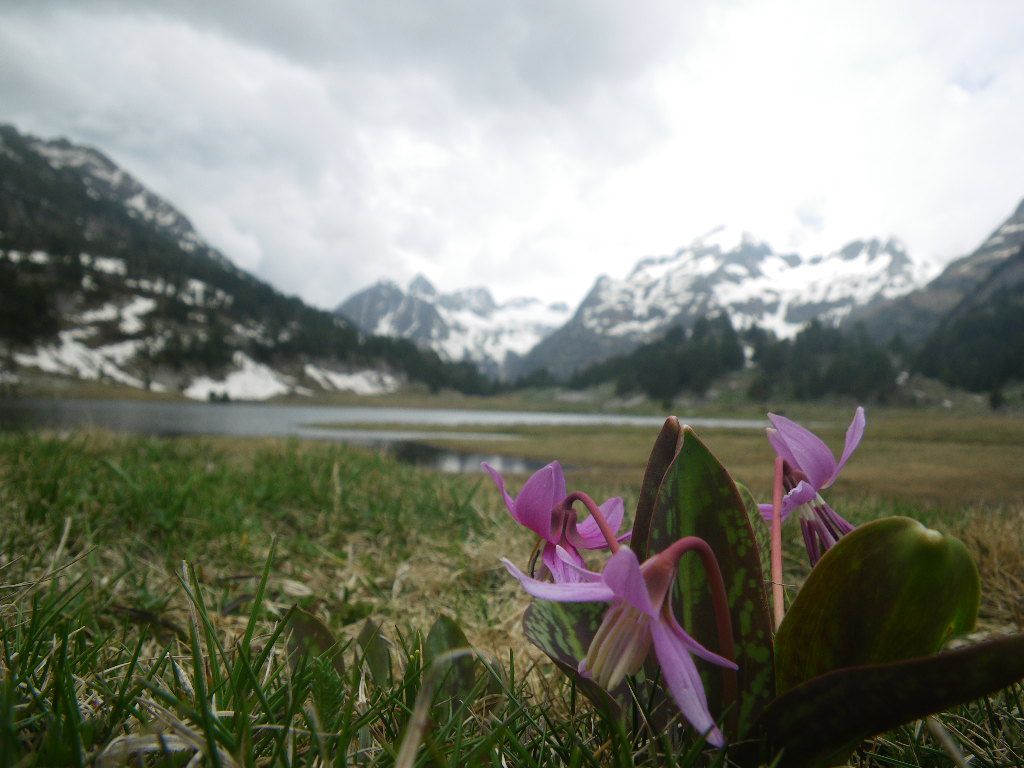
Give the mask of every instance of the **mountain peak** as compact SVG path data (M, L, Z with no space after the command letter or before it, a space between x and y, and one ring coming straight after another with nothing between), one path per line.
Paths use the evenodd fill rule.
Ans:
M765 242L756 237L748 231L722 224L716 227L699 237L695 239L691 247L713 248L717 247L722 254L738 250L744 246L766 246Z
M897 333L907 343L918 344L937 328L942 317L954 311L963 302L970 302L973 297L1004 283L1006 276L1001 274L1005 265L1011 262L1024 247L1024 200L1014 213L1005 220L972 252L953 261L925 285L909 294L891 297L893 300L875 306L858 309L851 314L851 320L863 322L869 333L879 339L886 340ZM931 277L930 270L921 269L922 264L915 267L926 277Z
M427 297L432 297L437 296L438 292L432 283L422 274L417 274L410 282L408 286L408 292L413 295Z
M455 291L441 298L444 304L455 309L467 309L481 316L489 316L498 306L489 290L484 287L472 287Z
M840 249L816 256L776 252L764 241L738 228L718 227L672 254L642 258L625 279L598 278L570 322L543 341L522 363L520 375L541 368L571 370L627 351L660 336L669 328L690 325L700 318L726 312L736 327L758 326L781 337L793 336L812 318L835 324L854 308L907 292L920 284L920 277L897 240L868 239L855 241Z
M444 359L452 361L471 360L490 375L506 374L509 361L524 355L548 334L563 324L569 317L569 308L563 304L546 306L536 298L511 299L499 305L487 288L478 286L447 292L438 291L424 275L416 275L405 292L392 284L382 291L380 283L351 296L337 307L336 313L351 319L357 326L370 333L407 338L423 347L432 349Z
M840 258L849 261L865 256L868 262L883 256L888 256L894 263L910 262L905 247L902 242L895 238L883 239L875 237L867 240L854 240L847 244L837 252Z

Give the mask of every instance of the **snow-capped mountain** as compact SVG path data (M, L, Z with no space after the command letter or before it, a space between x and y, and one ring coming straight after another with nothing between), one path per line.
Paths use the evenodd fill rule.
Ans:
M643 258L623 280L600 276L567 325L547 337L522 360L515 373L520 374L543 368L568 372L615 354L624 353L663 334L672 325L687 325L699 317L725 312L737 327L757 325L782 337L792 336L812 318L836 324L855 308L907 293L925 281L928 269L910 259L901 243L894 239L855 241L829 254L806 256L796 253L777 253L765 242L743 231L718 228L671 255Z
M947 315L956 311L963 302L974 303L985 300L997 287L1007 285L1018 270L1005 268L1017 266L1024 243L1024 201L1021 201L1014 213L999 226L970 254L952 262L928 284L896 299L857 309L849 319L862 323L875 338L885 342L897 334L907 343L915 345L923 341Z
M367 341L345 320L282 294L237 266L201 238L184 215L96 150L62 140L44 141L0 124L0 382L5 388L21 380L60 377L98 380L157 391L176 391L193 398L263 399L283 395L345 390L364 394L395 390L405 378L421 377L430 387L477 385L460 370L444 365L433 355L386 340Z
M44 140L28 136L28 146L41 157L55 170L71 169L76 171L89 197L97 201L106 200L119 203L131 217L151 223L167 234L176 237L181 248L190 251L205 244L186 217L165 200L148 190L137 180L96 149L76 145L65 139Z
M527 353L546 336L567 321L571 311L566 304L546 304L534 298L517 298L498 304L486 288L469 288L442 294L424 276L416 276L404 290L392 281L381 281L345 300L335 311L369 333L406 338L435 351L445 359L452 361L471 361L489 375L504 376L517 359Z

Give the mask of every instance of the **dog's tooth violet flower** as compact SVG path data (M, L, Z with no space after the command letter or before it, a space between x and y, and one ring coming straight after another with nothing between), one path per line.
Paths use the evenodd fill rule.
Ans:
M843 453L838 461L824 442L809 430L784 417L769 413L768 418L772 425L767 431L768 440L779 457L783 458L783 486L786 492L782 502L781 516L784 521L793 511L797 511L811 564L815 565L823 553L854 527L831 508L823 499L820 492L832 485L863 437L866 421L863 407L858 407L847 431ZM765 504L760 507L765 519L771 519L773 512L772 504Z
M555 583L543 582L526 575L507 559L502 562L528 593L537 598L565 602L610 602L609 607L584 659L580 661L579 671L607 689L614 689L624 678L640 670L652 646L669 691L686 720L714 746L723 746L724 739L709 710L702 682L691 655L696 655L709 662L735 670L737 666L734 662L706 649L683 630L672 612L669 596L680 558L686 551L699 550L706 568L710 560L709 579L716 588L716 603L726 598L717 564L707 544L701 539L687 537L640 564L634 552L626 547L620 548L610 557L601 573L590 572L573 565L569 554L560 546L555 553L566 559L566 567L578 573L577 582ZM726 653L732 655L732 634L726 618L725 636L719 639L727 645ZM721 608L728 618L728 606L716 604L716 611Z
M566 560L556 555L555 546L563 547L572 563L580 567L585 565L579 549L605 549L608 545L593 515L577 524L575 514L567 502L566 483L560 463L555 461L535 472L525 483L518 496L514 498L508 493L504 479L493 467L486 463L480 465L489 474L502 495L510 515L520 524L536 533L544 542L541 558L555 582L574 582L580 579L579 571L568 567ZM620 528L624 514L624 504L621 498L612 497L598 507L616 534ZM621 539L629 538L626 533Z

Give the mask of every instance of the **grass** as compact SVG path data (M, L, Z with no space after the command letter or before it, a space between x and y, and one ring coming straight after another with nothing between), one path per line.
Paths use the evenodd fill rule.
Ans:
M869 409L865 441L844 471L834 491L848 503L863 504L874 498L913 509L936 509L958 514L967 507L1024 503L1024 418L993 414L960 415L942 410ZM549 461L555 458L580 469L579 478L629 488L636 484L652 441L650 428L614 427L499 427L513 439L464 441L436 438L425 441L438 447L475 452L493 452ZM701 429L697 432L733 475L765 498L770 490L772 453L761 430ZM853 409L839 411L813 406L786 410L790 416L812 427L838 454ZM495 431L494 426L481 429L459 427L464 432Z
M317 443L199 439L161 440L81 433L61 438L33 434L0 436L0 765L184 765L198 753L206 765L393 765L408 722L426 721L418 765L702 765L716 761L685 735L668 740L599 716L523 638L519 623L526 600L497 563L502 554L525 561L533 541L508 519L492 486L475 477L445 477L396 464L367 451ZM836 491L853 520L904 511L959 534L976 554L985 584L983 629L1020 625L1024 560L1024 505L1009 496L994 505L975 493L999 470L1019 472L1016 424L967 423L961 431L939 419L907 437L910 423L898 416L869 422L870 437L848 470L862 469L872 492L854 495L852 482ZM571 482L602 498L620 492L632 507L650 432L618 430L606 433L532 434L518 443L582 467L592 461L598 468L571 473ZM1019 687L941 717L946 728L977 767L1024 763L1024 694ZM487 661L472 668L474 694L446 704L443 684L432 708L417 710L417 696L434 682L426 634L440 614L454 618ZM983 452L970 473L978 484L950 483L957 496L915 505L911 494L888 498L885 475L909 454L924 457L905 479L922 483L927 471L954 463L938 447L948 441ZM951 763L928 730L918 723L865 744L856 759L864 766L939 766ZM706 442L727 461L759 471L762 452L747 434L708 432ZM371 618L389 639L390 663L373 665L359 637ZM304 636L314 649L337 641L344 665L300 655ZM786 554L792 579L806 572L793 539ZM824 431L833 443L846 427L837 423Z

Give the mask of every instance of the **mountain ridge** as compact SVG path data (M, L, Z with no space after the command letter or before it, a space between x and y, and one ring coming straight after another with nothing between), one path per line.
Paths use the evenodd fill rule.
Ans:
M541 339L564 322L570 309L561 303L546 304L535 298L519 297L500 302L495 300L489 289L477 286L441 293L424 275L416 275L404 290L392 280L384 279L352 295L338 305L334 312L350 320L365 332L406 338L425 348L430 348L449 361L469 361L491 376L500 378Z
M945 315L955 310L957 306L981 287L1007 259L1012 258L1024 245L1024 199L1011 215L995 228L975 250L950 262L941 272L926 284L904 295L857 310L849 316L847 323L861 323L871 336L883 342L897 336L912 346L921 343L940 323Z
M692 324L696 319L726 312L738 328L758 325L784 338L790 337L812 318L835 324L859 304L869 304L907 292L923 282L927 267L911 259L903 245L896 238L856 240L833 252L806 257L796 253L776 253L768 243L745 231L719 227L669 255L643 257L623 279L600 275L567 324L545 338L521 362L516 375L525 375L544 368L564 374L631 350L658 337L673 326Z
M387 391L407 380L422 381L432 387L460 386L478 390L485 384L477 372L450 365L404 341L364 336L344 320L283 293L238 267L199 235L185 216L99 151L61 139L45 140L0 124L0 365L8 382L19 371L111 381L138 388L180 392L194 398L222 396L259 399L279 395L308 395L342 388Z

